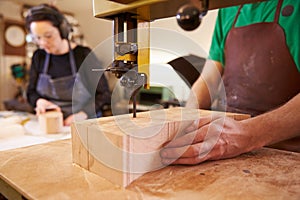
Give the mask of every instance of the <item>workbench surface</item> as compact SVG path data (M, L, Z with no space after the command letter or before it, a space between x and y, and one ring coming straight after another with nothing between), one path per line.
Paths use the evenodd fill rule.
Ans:
M300 154L266 148L231 159L207 162L193 166L170 166L160 170L148 173L136 180L125 189L113 184L106 180L73 164L72 164L71 141L70 139L58 141L0 152L0 178L6 183L26 198L31 199L113 199L119 200L124 199L229 199L295 199L300 200Z

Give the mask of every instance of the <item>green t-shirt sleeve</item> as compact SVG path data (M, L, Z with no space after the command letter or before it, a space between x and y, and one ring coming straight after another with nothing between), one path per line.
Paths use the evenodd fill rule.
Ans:
M209 52L209 56L208 57L209 59L221 62L224 67L224 58L222 44L222 31L220 22L221 20L220 14L220 10L219 10L213 34L211 45Z
M235 15L237 13L238 7L229 7L231 8L226 8L218 10L218 15L216 21L214 30L210 49L208 58L215 61L221 62L224 67L225 62L224 49L225 45L225 41L227 37L227 35L232 26Z

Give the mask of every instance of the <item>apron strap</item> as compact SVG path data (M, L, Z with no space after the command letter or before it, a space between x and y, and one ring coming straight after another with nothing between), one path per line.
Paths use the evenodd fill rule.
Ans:
M283 1L284 0L278 0L278 2L274 18L274 22L277 23L278 23L279 15L280 17L280 12ZM239 8L234 20L232 27L234 27L237 21L237 19L243 6L242 4Z
M235 27L235 25L237 21L238 17L243 6L244 5L240 5L234 20L232 27Z
M69 58L72 72L73 76L75 76L77 72L75 71L77 71L76 68L75 59L73 51L70 44L69 40L68 39L69 53Z
M277 23L278 23L279 18L280 14L281 7L283 2L283 0L279 0L278 3L276 10L275 17L274 18L274 22Z
M49 62L50 58L50 54L47 53L45 59L43 70L43 74L46 74L48 70Z

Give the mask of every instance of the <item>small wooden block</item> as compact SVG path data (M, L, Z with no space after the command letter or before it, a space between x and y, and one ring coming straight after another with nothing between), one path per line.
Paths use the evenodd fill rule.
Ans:
M189 125L195 120L208 115L225 115L238 120L246 119L250 117L249 115L230 113L226 113L194 109L180 108L174 108L137 113L137 118L132 118L132 114L127 114L88 120L80 122L73 123L71 128L72 138L72 143L73 163L74 163L92 172L101 176L114 183L124 187L128 186L134 180L146 173L152 171L165 167L161 162L159 153L164 144L181 134L181 130L185 129Z
M48 111L38 116L38 120L41 131L42 131L45 133L51 134L58 133L62 130L63 124L63 115L61 112L53 111Z

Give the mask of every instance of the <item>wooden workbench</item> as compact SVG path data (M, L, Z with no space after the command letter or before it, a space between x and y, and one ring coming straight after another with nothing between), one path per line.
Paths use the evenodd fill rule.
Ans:
M124 199L229 199L300 199L300 154L265 148L231 159L208 162L193 166L170 166L160 170L148 173L136 180L125 189L117 186L102 178L77 166L72 164L71 143L69 139L49 143L0 152L0 176L2 184L7 184L0 188L0 193L5 194L4 190L13 188L18 193L29 199L115 199L119 200Z

